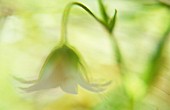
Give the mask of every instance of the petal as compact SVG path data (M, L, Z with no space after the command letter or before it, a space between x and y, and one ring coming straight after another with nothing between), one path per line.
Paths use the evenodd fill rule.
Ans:
M105 90L103 87L106 85L109 85L107 83L101 84L103 85L99 84L90 84L80 73L78 78L77 76L77 80L76 78L77 81L80 85L81 86L86 89L93 92L101 92Z
M51 81L49 81L45 80L47 81L42 81L38 82L32 86L29 87L24 89L23 87L23 89L28 92L30 92L40 90L48 89L57 87L57 84Z
M64 82L62 82L60 86L62 90L68 93L73 94L77 94L78 92L77 83L73 80L69 79L71 80L68 80Z
M54 88L58 86L59 86L60 83L57 79L57 73L53 72L49 77L44 77L44 79L41 79L37 81L34 85L24 89L25 90L28 92L39 90L47 89Z
M91 85L100 87L104 87L108 86L113 82L111 81L107 81L109 82L101 83L102 84L92 83Z
M14 76L11 77L16 81L18 81L25 84L32 84L36 82L38 80L28 80L24 79Z
M104 88L98 87L100 86L95 86L86 81L79 81L80 86L81 86L86 89L93 92L100 92L104 91Z

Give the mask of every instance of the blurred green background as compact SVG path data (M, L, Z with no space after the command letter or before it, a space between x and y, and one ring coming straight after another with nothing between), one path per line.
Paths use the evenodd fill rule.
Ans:
M56 46L60 38L61 22L62 16L65 6L74 0L0 0L0 110L80 110L170 110L170 47L169 42L167 43L163 53L164 57L161 61L161 70L155 81L145 95L135 100L132 104L130 99L123 93L122 88L117 88L122 82L130 88L129 95L133 95L142 92L144 88L136 76L140 75L144 68L145 68L149 58L154 51L156 44L158 43L168 27L170 19L170 13L168 6L169 1L163 0L163 4L155 0L105 0L104 3L111 17L114 13L114 9L117 9L118 13L114 35L117 39L127 68L127 80L122 80L120 76L118 68L107 33L103 27L84 11L76 6L71 12L68 27L68 36L70 44L74 47L77 48L85 59L91 72L90 76L90 80L97 82L109 81L112 80L112 84L102 93L93 93L80 88L79 89L79 95L74 95L66 94L58 88L50 90L27 93L19 89L19 87L26 87L30 86L21 83L13 79L12 76L17 76L24 79L36 79L43 63L45 59L53 47ZM97 0L78 0L76 1L81 2L90 8L96 15L100 15L98 8Z

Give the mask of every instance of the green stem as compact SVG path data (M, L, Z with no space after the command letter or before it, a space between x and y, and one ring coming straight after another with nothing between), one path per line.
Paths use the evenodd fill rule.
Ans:
M111 43L113 51L116 55L116 60L118 64L118 65L121 75L123 75L123 61L122 56L119 45L116 38L111 34L113 33L109 33L109 36Z
M119 46L117 41L115 37L110 34L111 41L113 46L113 48L116 54L116 59L119 65L120 64L122 63L122 58Z
M73 3L68 4L65 9L64 12L62 20L62 22L61 27L62 25L61 34L61 39L60 43L63 44L67 42L67 25L70 11L73 6L78 6L82 8L83 9L95 19L100 23L106 28L107 28L104 22L94 15L90 10L91 9L89 9L84 5L80 3L76 2L71 2Z

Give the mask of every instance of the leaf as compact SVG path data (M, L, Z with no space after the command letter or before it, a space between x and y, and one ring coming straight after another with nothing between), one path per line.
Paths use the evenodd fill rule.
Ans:
M165 48L165 44L166 44L170 35L170 25L168 28L161 39L160 40L157 45L155 51L151 57L146 70L145 69L144 78L145 83L149 85L152 84L152 83L156 77L157 77L159 72L161 68L161 66L163 55L162 56L163 52L164 48Z
M106 11L104 6L102 0L97 0L99 1L99 5L100 11L104 21L106 22L104 23L108 23L109 18Z
M115 8L115 12L114 15L110 21L109 24L109 31L112 32L115 26L117 14L117 10Z

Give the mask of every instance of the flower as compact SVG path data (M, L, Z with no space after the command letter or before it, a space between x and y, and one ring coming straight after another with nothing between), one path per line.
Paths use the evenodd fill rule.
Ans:
M102 85L96 84L91 84L89 83L87 75L82 73L86 73L85 66L83 60L75 49L67 45L64 45L60 47L55 49L50 53L45 62L40 72L40 75L38 80L31 86L27 88L23 88L28 92L35 91L39 90L48 89L59 87L64 91L67 93L73 94L77 94L78 92L78 85L88 90L95 92L99 92L105 89L103 87L110 83L100 84Z

